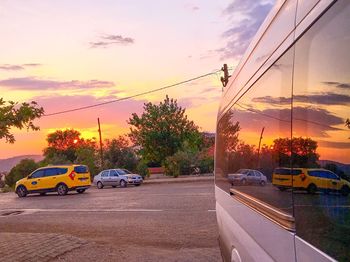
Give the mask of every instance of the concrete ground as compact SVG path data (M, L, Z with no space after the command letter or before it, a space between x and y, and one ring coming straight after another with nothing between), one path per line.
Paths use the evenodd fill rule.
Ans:
M217 239L218 235L215 210L214 185L212 180L180 183L163 183L145 184L139 187L92 189L83 194L72 193L61 198L55 194L48 194L44 196L33 195L20 199L13 193L0 194L0 240L6 233L7 241L0 241L0 258L12 253L14 258L18 261L26 261L25 257L21 256L21 242L30 243L41 236L41 241L46 242L45 237L51 239L50 244L42 245L26 245L26 253L39 255L37 261L221 261ZM47 250L59 250L56 254ZM65 243L52 240L56 238ZM10 243L19 243L11 246Z

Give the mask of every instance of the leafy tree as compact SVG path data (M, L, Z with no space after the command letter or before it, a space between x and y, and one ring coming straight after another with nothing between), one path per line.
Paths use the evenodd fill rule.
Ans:
M76 157L77 157L75 161L76 164L79 164L88 165L91 176L94 176L98 174L99 170L96 161L98 159L97 152L95 146L93 146L89 144L89 145L82 146L78 147L75 153Z
M23 159L15 166L11 169L9 173L5 178L5 183L11 187L13 187L18 180L27 176L32 172L38 168L39 168L39 165L32 159Z
M31 129L32 130L39 130L39 127L34 125L33 120L40 117L44 114L44 110L42 107L38 107L36 102L26 103L19 104L12 101L6 102L0 97L0 139L5 138L7 143L14 143L15 139L13 134L11 134L10 129L13 127L20 129L27 128L27 130Z
M105 144L104 151L103 155L105 164L105 168L125 168L134 171L136 168L138 160L134 151L130 145L129 140L123 136L119 136L117 139L105 140Z
M131 125L129 137L134 144L140 148L139 152L145 161L158 163L159 165L163 163L166 158L173 155L178 151L185 140L190 141L190 146L197 149L201 143L201 137L197 127L193 121L188 120L185 111L182 107L178 106L177 101L166 96L163 102L158 105L150 103L144 103L144 111L140 117L134 112L128 122Z
M73 164L77 158L77 154L76 156L77 149L82 148L87 148L96 149L96 142L93 140L80 138L80 132L76 130L72 129L67 129L65 130L56 130L55 132L51 133L47 136L48 147L44 149L44 155L47 160L53 159L58 156L59 159L66 160Z
M96 162L97 149L96 148L96 140L85 139L80 137L80 132L76 130L72 129L67 129L65 130L56 130L55 132L48 134L47 139L48 143L48 147L44 149L44 154L45 158L42 162L43 165L52 164L70 164L74 163L79 164L84 164L88 166L91 174L94 175L98 173L98 170Z

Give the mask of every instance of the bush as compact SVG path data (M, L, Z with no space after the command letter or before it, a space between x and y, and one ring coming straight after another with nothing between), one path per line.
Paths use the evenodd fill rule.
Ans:
M5 186L5 182L2 180L0 180L0 188L6 187Z
M180 175L190 175L191 171L194 166L197 166L196 155L190 152L180 151L176 152L173 156L167 157L165 161L164 162L165 171L165 175L176 177Z
M147 177L151 176L150 175L147 164L142 160L137 164L136 171L138 172L136 173L142 176L143 178Z
M12 188L7 185L6 185L2 188L0 188L0 192L3 193L11 192L14 190Z
M200 173L212 173L214 169L214 158L212 157L207 156L205 157L200 159L199 162Z
M38 168L39 168L39 166L34 160L30 159L23 159L14 167L13 167L9 173L5 178L5 182L8 186L13 187L17 181L27 176L32 172Z

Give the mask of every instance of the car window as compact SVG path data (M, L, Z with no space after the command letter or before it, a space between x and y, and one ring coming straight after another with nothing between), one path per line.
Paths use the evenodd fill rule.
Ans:
M254 173L256 177L261 177L261 173L257 171L254 172Z
M110 176L118 177L119 176L117 171L115 170L110 170Z
M107 177L109 174L109 170L106 170L102 172L101 176L103 177Z
M35 171L31 176L31 178L39 178L44 176L44 169L40 169L42 170Z
M132 174L132 172L130 172L130 171L126 169L121 169L127 174Z

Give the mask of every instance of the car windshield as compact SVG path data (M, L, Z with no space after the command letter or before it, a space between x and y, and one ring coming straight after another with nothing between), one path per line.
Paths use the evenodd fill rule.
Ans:
M129 170L125 169L123 169L121 170L125 172L125 174L132 174Z
M119 175L126 175L129 174L124 171L126 170L121 169L116 170L118 171Z

